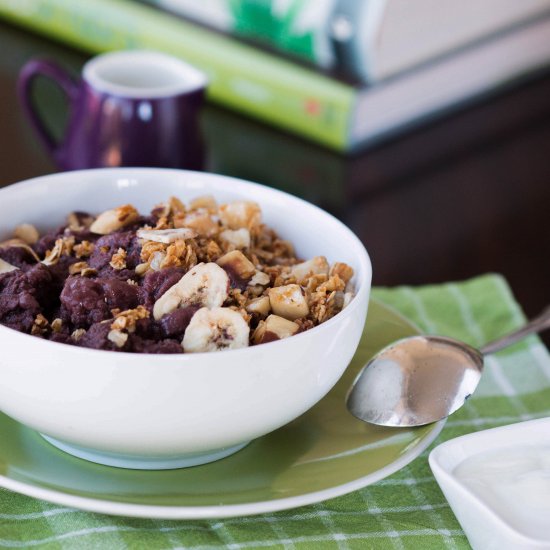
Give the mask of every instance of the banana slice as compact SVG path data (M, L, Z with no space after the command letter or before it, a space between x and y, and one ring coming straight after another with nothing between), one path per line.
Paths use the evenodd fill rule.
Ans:
M153 309L153 317L157 320L179 308L191 305L198 305L210 308L221 306L228 296L229 288L229 278L226 271L213 262L208 263L200 263L188 272L174 285L157 300Z
M217 307L210 309L203 307L194 314L185 332L182 345L186 353L207 352L247 347L249 342L249 326L239 313L229 308Z

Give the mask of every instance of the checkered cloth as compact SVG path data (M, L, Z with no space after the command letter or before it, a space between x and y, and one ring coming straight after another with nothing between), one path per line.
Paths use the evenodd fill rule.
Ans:
M258 548L305 549L393 549L469 549L468 542L432 475L427 462L428 450L403 470L365 489L315 505L273 514L213 521L166 521L119 518L83 512L50 504L0 489L0 547L17 548L82 549L96 548L121 549L215 548L242 549ZM498 275L487 275L466 282L416 288L374 289L373 296L397 309L428 332L454 336L478 346L522 324L525 319L504 280ZM474 431L550 415L550 356L538 338L531 337L516 346L487 359L486 370L476 393L461 410L451 417L434 445L451 438Z

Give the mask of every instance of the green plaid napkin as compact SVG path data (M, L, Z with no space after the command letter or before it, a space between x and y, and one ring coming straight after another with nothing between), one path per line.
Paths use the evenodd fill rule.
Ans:
M224 547L232 550L256 548L307 549L469 549L469 544L432 475L427 462L428 450L403 470L367 488L320 504L282 512L251 517L209 521L163 521L119 518L83 512L50 504L0 489L0 547L19 548L78 549L98 548L119 549L217 548ZM503 278L497 275L487 275L465 282L415 288L374 289L373 296L397 309L428 332L454 336L476 345L480 345L524 323L524 316ZM434 445L463 434L496 426L550 415L550 356L537 337L531 338L487 360L486 371L476 394L460 411L451 417Z

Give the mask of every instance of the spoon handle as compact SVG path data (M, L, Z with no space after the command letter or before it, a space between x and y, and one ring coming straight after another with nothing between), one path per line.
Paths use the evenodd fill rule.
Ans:
M497 339L487 344L480 349L481 353L485 355L497 352L521 340L531 334L540 332L546 329L550 328L550 307L546 307L544 311L521 328L511 333Z

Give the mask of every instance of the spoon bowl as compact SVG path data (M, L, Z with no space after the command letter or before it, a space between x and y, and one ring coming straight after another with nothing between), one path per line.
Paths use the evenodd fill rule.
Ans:
M445 418L460 408L476 389L482 375L485 355L499 351L519 341L528 335L550 328L550 307L547 307L541 314L520 328L486 345L480 351L456 339L440 336L422 335L401 339L383 349L368 362L356 378L346 398L347 409L359 419L372 424L393 427L409 427L425 425Z
M357 377L347 398L347 406L351 413L359 419L378 425L389 426L417 426L427 424L444 418L462 406L465 401L475 390L480 380L483 368L483 357L479 351L459 341L450 338L435 336L414 336L397 341L380 351L362 370Z

